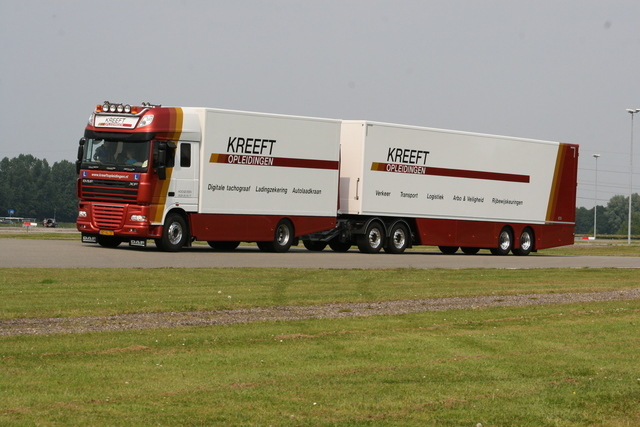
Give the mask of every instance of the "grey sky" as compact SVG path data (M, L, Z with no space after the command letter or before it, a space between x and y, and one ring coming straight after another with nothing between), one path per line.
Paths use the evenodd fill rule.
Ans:
M0 8L0 158L28 154L53 162L65 159L73 161L84 126L94 106L105 100L135 104L145 101L167 105L210 107L347 119L361 119L576 143L581 145L578 205L592 207L595 187L595 153L601 154L598 165L598 198L603 204L616 194L628 194L631 119L625 108L640 108L640 2L612 0L415 1L249 0L58 1L2 0ZM634 157L634 192L640 192L640 117L636 117Z

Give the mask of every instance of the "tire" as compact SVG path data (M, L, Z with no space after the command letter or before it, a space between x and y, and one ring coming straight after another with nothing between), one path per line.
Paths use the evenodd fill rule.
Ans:
M314 251L315 252L324 250L328 243L320 241L303 240L303 244L306 249L310 251Z
M459 247L455 246L438 246L439 249L443 254L452 255L456 253L458 251Z
M515 247L512 252L518 256L524 256L529 255L534 248L534 240L533 231L528 227L521 232L520 238L520 247L516 249Z
M272 242L264 241L260 241L262 242L256 242L259 249L263 252L273 252L273 247Z
M508 254L512 250L513 246L513 233L508 227L504 227L501 231L498 238L498 247L490 249L491 253L495 255L503 256Z
M239 246L240 242L238 241L210 241L206 242L208 243L210 247L216 250L223 251L232 251L234 250Z
M292 245L295 239L293 225L288 219L282 219L276 227L273 241L261 242L257 242L259 249L265 252L274 252L283 253L288 251Z
M387 253L396 254L400 254L404 252L409 245L410 234L407 227L403 223L398 223L393 226L390 233L390 237L384 247L384 251Z
M377 221L373 221L367 226L365 234L359 235L357 237L356 242L359 249L362 253L378 253L383 248L385 240L384 237L384 229L382 224Z
M122 242L120 238L113 236L106 236L98 235L97 238L97 242L100 246L110 248L115 248L119 246L121 242Z
M156 244L162 251L171 252L176 252L182 249L183 246L187 243L188 237L188 230L186 221L182 215L175 213L170 213L166 218L163 228L161 238L156 239Z
M349 240L349 242L342 242L338 236L330 241L329 242L329 246L333 251L338 252L346 252L351 248L352 244Z
M464 254L469 255L474 255L478 253L480 249L481 248L469 247L462 247L461 249Z

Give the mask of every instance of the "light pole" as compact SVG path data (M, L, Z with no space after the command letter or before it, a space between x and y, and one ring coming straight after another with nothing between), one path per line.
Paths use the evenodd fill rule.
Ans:
M630 154L630 163L629 194L629 198L628 221L628 244L631 245L631 228L632 202L632 197L633 175L632 176L633 168L633 122L634 114L640 112L640 109L627 109L626 111L631 114L631 131Z
M598 159L600 156L600 154L593 154L593 158L594 157L596 162L595 173L595 186L594 207L594 240L596 239L596 235L597 213L597 204L598 182Z

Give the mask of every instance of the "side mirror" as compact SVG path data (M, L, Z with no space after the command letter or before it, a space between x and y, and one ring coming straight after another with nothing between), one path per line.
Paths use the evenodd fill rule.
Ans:
M76 173L79 174L81 167L82 160L84 153L84 146L86 143L86 139L82 137L79 141L79 145L77 154L76 169Z
M170 153L169 150L173 150L177 147L175 143L171 142L159 141L157 147L158 147L157 156L157 172L159 180L166 180L166 167L173 167L173 152Z

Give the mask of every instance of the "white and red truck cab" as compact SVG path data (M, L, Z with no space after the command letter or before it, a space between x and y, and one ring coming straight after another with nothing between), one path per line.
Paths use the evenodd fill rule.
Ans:
M242 241L258 242L262 250L284 252L301 236L335 227L338 185L340 121L334 120L200 108L165 107L147 104L134 106L106 102L97 106L90 118L79 146L77 166L78 174L77 194L80 200L77 227L84 242L95 242L112 248L126 241L133 246L146 246L147 239L154 239L157 246L164 251L176 251L196 240L207 241L214 248L233 249Z

